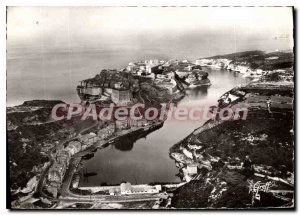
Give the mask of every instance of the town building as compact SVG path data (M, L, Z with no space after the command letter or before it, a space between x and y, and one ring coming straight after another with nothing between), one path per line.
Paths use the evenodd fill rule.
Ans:
M198 174L198 168L196 164L190 164L188 165L187 166L187 172L190 176L194 176L194 175Z
M54 155L55 161L51 168L49 169L48 174L48 179L50 183L50 185L54 190L51 190L52 193L56 193L54 187L55 188L60 187L64 176L69 164L72 155L73 155L81 151L81 143L78 141L72 141L70 142L69 142L67 147L61 150L60 150Z
M167 90L169 94L170 93L171 94L177 91L177 84L175 80L174 79L170 79L168 78L164 75L156 75L159 77L155 80L155 84L160 87Z
M73 141L69 143L65 150L69 151L70 155L72 156L77 153L80 152L82 147L81 148L81 143L78 141Z
M189 74L186 80L187 82L191 83L197 81L198 79L195 73L190 73L192 74Z
M161 190L154 188L156 187L133 187L132 191L131 189L131 194L142 194L149 193L147 194L159 193L160 191Z
M112 196L116 194L116 190L112 188L110 188L109 191L109 195L113 195Z
M98 140L99 142L99 138L95 133L91 132L91 133L83 135L79 134L81 135L78 135L79 140L81 141L83 145L82 146L83 148L85 144L85 148L90 146L97 142Z
M120 191L121 195L138 194L144 194L149 193L147 194L159 193L162 189L161 185L149 186L151 185L140 185L142 186L137 185L133 186L128 182L121 183L120 187ZM109 193L113 193L112 191Z
M149 125L148 121L147 120L142 118L142 119L137 120L129 119L128 121L128 125L129 123L130 127L145 127Z
M80 94L84 94L92 96L97 96L101 95L102 91L102 90L101 86L93 81L93 79L88 79L79 82L78 88L77 88Z
M184 148L182 151L186 157L191 158L189 159L193 159L193 155L192 152L191 152Z
M49 168L48 175L48 180L49 180L51 185L55 185L56 186L62 182L64 175L66 171L66 167L65 166L58 163L54 163L50 169Z
M184 60L180 61L183 63L191 63L186 59Z
M195 62L196 65L205 66L211 65L213 61L213 59L197 59Z
M201 70L203 68L199 65L189 64L185 69L189 71L196 70L197 69Z
M194 150L198 150L202 148L202 146L194 144L188 143L188 145L187 145L189 149Z
M48 192L52 194L54 198L56 198L58 194L58 187L51 186L47 186L46 188Z
M120 192L122 195L127 194L131 194L132 192L132 185L128 182L124 183L121 183L120 188Z
M81 93L84 94L90 95L93 96L97 96L101 95L102 91L103 90L99 87L88 87L90 88L85 88L81 89Z
M146 70L145 70L147 74L155 73L155 74L162 70L162 66L161 65L157 65L149 64L147 65L146 66Z
M69 164L69 161L71 156L69 151L64 149L65 150L59 151L57 152L56 157L56 163L61 164L59 165L64 165L66 168Z
M111 96L112 92L112 88L109 88L109 87L108 83L106 88L105 86L103 93L105 94L103 95Z
M139 69L139 65L135 63L130 62L126 68L127 71L132 72L137 69Z
M119 106L126 106L131 102L132 94L130 90L128 89L113 89L112 91L111 98L114 103Z
M184 178L186 182L190 182L198 173L198 169L197 164L188 164L187 166L182 168L183 174L184 174Z
M116 120L115 123L117 131L118 130L127 129L129 125L128 122L128 120Z
M144 66L139 69L134 71L133 74L135 74L135 75L144 77L151 78L153 80L155 79L155 75L156 74L152 73L146 71L146 67Z
M108 124L105 128L100 129L97 133L97 135L100 139L104 139L108 137L114 133L116 128L115 129L115 124L113 123Z
M183 154L174 152L170 154L172 155L171 156L178 162L185 162L185 156Z
M193 154L196 159L203 159L204 156L202 155L201 150L202 149L197 149L193 151Z
M184 176L184 180L187 182L190 182L192 179L192 177L188 174L187 169L188 168L184 167L180 170L182 170Z

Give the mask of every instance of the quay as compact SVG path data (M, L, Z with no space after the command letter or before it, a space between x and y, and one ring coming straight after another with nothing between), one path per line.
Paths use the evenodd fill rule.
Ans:
M106 140L101 140L99 141L95 144L84 150L77 153L71 157L69 165L67 170L66 171L60 191L61 197L64 198L68 196L74 196L74 195L78 197L78 195L71 192L70 189L71 184L73 179L73 177L77 170L80 162L81 162L82 158L88 154L94 153L97 149L100 149L106 147L111 144L127 136L131 137L140 138L146 135L154 130L158 129L162 127L164 123L164 121L160 121L150 125L140 128L133 128L126 130L119 131L113 134L113 137L110 138ZM103 189L107 190L107 188L103 187Z

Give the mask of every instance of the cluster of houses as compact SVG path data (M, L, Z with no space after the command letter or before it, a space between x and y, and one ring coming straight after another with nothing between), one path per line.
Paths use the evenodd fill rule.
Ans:
M170 69L171 67L175 72L179 72L183 71L186 72L191 71L195 69L201 69L201 66L192 63L187 60L180 61L176 60L171 60L167 61L161 60L147 60L142 62L132 63L132 62L126 67L126 71L128 71L132 73L133 74L139 75L150 76L154 74L154 79L157 78L156 74L160 74L164 73Z
M164 67L169 68L168 71L173 71L173 74L177 74L175 75L179 77L179 79L184 80L183 82L186 86L187 87L191 88L199 86L210 85L212 85L211 84L208 78L208 73L204 71L202 71L202 67L199 65L194 64L186 60L182 60L184 61L168 61L166 66ZM174 81L174 75L171 79L170 77L171 81L173 79Z
M116 130L116 125L113 123L108 123L110 124L106 124L104 128L98 130L97 135L100 139L105 139L109 137L114 134L114 133Z
M238 72L244 75L243 76L243 77L247 77L258 78L263 74L266 72L261 69L255 69L251 68L249 63L247 62L242 62L236 61L236 62L225 58L221 58L215 59L210 58L208 59L200 59L196 60L196 64L202 66L207 66L220 69L226 69L232 71ZM266 58L266 60L273 60L279 58L277 57L269 57L271 58Z
M192 71L188 76L186 80L187 81L190 83L192 83L198 80L202 80L207 79L208 75L208 73L200 70L198 69L196 69Z
M127 106L132 104L132 93L139 90L139 79L133 78L138 76L146 78L155 82L159 86L168 90L170 94L174 93L177 89L177 84L175 80L174 73L182 74L186 77L191 72L201 69L201 66L192 63L186 60L181 61L175 60L166 61L154 59L155 60L147 60L134 63L130 62L125 69L119 71L115 70L103 70L93 78L87 79L79 82L77 89L78 94L82 101L92 101L107 102L111 101L119 106ZM193 72L189 78L191 82L202 80L205 75Z
M82 150L82 146L81 142L77 141L72 141L70 142L69 142L67 147L66 147L61 150L57 150L57 152L53 155L54 159L54 163L49 170L48 175L48 179L51 185L55 187L60 186L62 180L67 168L68 168L69 162L72 156Z
M177 166L180 168L183 173L184 177L184 180L187 182L191 181L194 177L198 175L198 173L199 169L204 168L205 168L211 171L212 167L209 159L204 158L202 154L202 146L195 144L191 144L189 143L186 147L181 146L180 148L181 152L175 152L171 153L171 157L173 157L175 161ZM213 158L211 158L212 162Z
M137 90L139 87L138 80L135 80L131 74L122 71L112 70L103 70L93 78L88 79L80 81L77 87L77 92L82 101L90 100L108 101L112 100L116 105L125 106L131 103L132 97L132 92Z
M191 181L193 177L195 177L198 173L198 164L193 161L191 157L192 157L193 154L187 150L183 150L183 153L176 153L178 152L171 153L171 157L173 157L176 163L176 166L180 168L183 173L184 177L184 180L187 182Z
M56 198L58 191L62 184L63 178L69 165L70 160L73 155L81 151L83 146L81 142L79 141L72 141L70 142L69 142L67 147L63 148L65 147L61 144L60 147L56 149L56 153L53 154L54 162L52 166L50 168L48 172L48 182L49 186L47 188L48 191L53 194L54 198L55 196Z
M227 68L232 61L233 60L231 60L224 58L214 59L210 58L208 59L197 59L195 63L196 65L205 66L211 66L217 68Z
M130 104L132 100L132 93L130 89L126 87L124 87L122 82L118 82L114 84L114 88L112 89L111 98L111 99L116 105L121 106L126 106Z
M127 120L121 120L123 121L118 120L113 123L111 122L101 126L99 124L98 131L95 133L91 132L87 134L80 134L73 140L67 143L58 145L55 152L52 155L54 162L50 168L48 172L47 178L48 183L47 190L55 196L57 196L57 193L62 184L65 175L69 165L72 156L81 151L85 150L101 140L104 140L112 136L117 131L118 131L134 127L138 128L145 127L149 125L148 121L144 119L134 120L129 119ZM76 179L76 186L78 186L79 181ZM137 190L131 192L137 193ZM153 192L148 190L147 192Z
M52 154L53 159L54 161L53 165L49 169L47 178L48 184L47 189L55 198L57 195L57 193L63 182L63 179L65 175L71 160L72 156L81 151L85 150L101 140L105 140L115 134L116 131L125 130L129 128L140 128L145 127L149 125L148 121L144 119L136 120L129 119L125 120L118 120L114 123L110 122L105 124L105 126L98 126L98 131L95 133L91 132L83 135L79 134L75 139L71 141L66 144L61 144L56 148L56 152ZM132 193L155 193L156 191L149 188L143 190L135 189L132 190ZM72 187L77 187L79 183L79 179L77 175L77 179L72 182Z
M158 86L168 90L169 93L171 94L177 91L177 84L174 78L174 74L173 72L169 72L165 74L159 74L157 75L155 80L154 83Z
M153 120L149 121L143 118L142 119L134 120L130 118L125 119L127 120L116 120L115 123L115 131L119 131L118 132L123 130L134 129L146 128L150 125L152 125L156 123L156 120Z
M57 196L57 190L61 187L64 177L69 165L70 160L72 156L81 151L85 150L93 145L99 141L104 139L112 135L115 131L115 124L110 124L103 128L98 130L97 134L92 132L84 135L79 134L77 138L67 143L65 148L64 145L60 145L56 148L56 152L52 156L54 159L54 163L50 168L48 172L48 178L49 185L47 190Z
M125 69L133 74L138 75L150 76L155 77L155 75L154 74L163 69L163 64L166 62L162 60L153 59L155 60L147 60L139 62L133 63L131 61Z
M157 86L168 90L169 93L172 94L177 91L177 83L175 79L175 74L182 78L186 79L188 83L194 84L196 87L200 84L204 84L203 80L207 80L208 73L201 71L201 66L192 63L187 60L180 61L176 60L165 61L151 60L148 61L135 63L130 63L127 68L127 71L131 72L134 75L143 76L151 78Z

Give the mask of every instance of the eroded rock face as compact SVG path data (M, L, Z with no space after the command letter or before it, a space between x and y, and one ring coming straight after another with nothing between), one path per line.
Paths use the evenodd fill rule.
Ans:
M121 106L128 105L132 105L138 102L154 104L157 103L169 102L171 96L175 101L181 99L184 95L184 90L187 88L193 88L201 86L207 86L211 85L207 72L202 71L201 66L191 63L186 60L180 61L171 61L156 61L155 65L146 61L145 62L129 63L129 66L124 69L118 70L103 70L98 74L95 77L80 81L76 89L79 96L82 102L96 103L100 104L108 104L111 102Z
M260 78L262 76L274 71L277 73L281 72L290 77L294 76L293 75L293 71L291 69L293 66L294 61L293 59L294 57L292 52L275 52L267 53L260 51L245 51L247 52L242 52L225 55L214 56L209 58L205 58L196 60L196 63L202 66L209 66L222 69L225 69L243 74L244 77Z
M179 163L178 157L182 158L179 167L183 168L190 163L198 164L198 174L188 183L176 191L172 204L175 208L202 208L211 207L215 208L274 207L284 206L293 207L293 196L294 184L293 180L294 166L294 141L293 92L293 82L285 79L273 80L264 76L258 81L245 86L238 87L226 93L219 101L218 110L227 107L232 107L243 104L248 106L248 114L246 120L232 120L222 121L217 118L208 122L170 149L171 154L177 152L177 157L172 157ZM265 185L272 182L272 188L266 191L260 191L256 197L251 190L251 183ZM253 173L249 175L244 174L242 164L248 154L253 164ZM193 159L186 157L187 151L193 154Z

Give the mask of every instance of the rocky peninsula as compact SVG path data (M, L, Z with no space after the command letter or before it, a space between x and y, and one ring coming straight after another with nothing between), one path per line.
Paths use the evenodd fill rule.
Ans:
M200 65L197 65L186 60L179 61L175 60L163 61L165 60L147 60L134 63L129 63L128 66L120 70L112 69L103 69L95 77L80 81L77 90L79 96L83 102L91 102L93 103L104 104L112 102L120 106L137 104L138 102L147 105L151 105L170 102L170 98L174 102L180 100L184 95L185 88L192 88L204 86L208 86L211 84L208 78L208 73L202 70Z
M64 169L56 176L62 181L69 165L69 159L65 164L65 159L62 153L68 149L70 154L78 153L86 148L91 147L91 143L84 143L85 139L89 140L87 136L94 134L83 134L88 129L100 134L96 137L102 139L115 134L118 129L119 133L130 132L129 126L117 125L110 125L107 130L107 124L98 125L97 129L89 129L95 126L92 121L71 120L73 121L63 120L56 121L50 118L53 107L58 104L64 104L64 101L46 100L33 100L27 101L20 105L12 107L7 107L7 135L10 169L10 181L11 201L14 208L45 208L52 207L55 202L51 200L51 196L55 197L61 192L56 187L54 191L44 178L50 178L50 171L60 168ZM87 104L94 103L98 105L105 105L113 102L118 106L131 105L140 102L148 106L153 106L172 101L176 102L184 96L184 91L190 84L199 85L210 83L208 78L208 74L199 70L201 67L186 61L165 61L151 60L146 62L131 63L125 68L120 70L108 69L103 70L93 78L87 79L80 82L77 88L77 92L82 102ZM148 123L144 120L141 120L140 125L144 127L146 133L152 132L155 125ZM56 162L57 157L61 157L64 161L61 167ZM43 188L44 180L48 188ZM176 72L181 73L179 79ZM158 127L163 125L158 122ZM69 103L65 105L69 109ZM79 144L80 140L84 145ZM80 137L77 142L76 137ZM50 196L50 200L46 198Z

